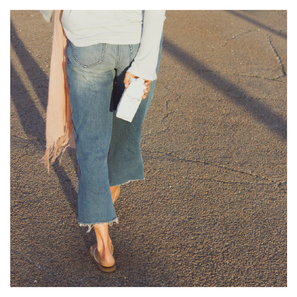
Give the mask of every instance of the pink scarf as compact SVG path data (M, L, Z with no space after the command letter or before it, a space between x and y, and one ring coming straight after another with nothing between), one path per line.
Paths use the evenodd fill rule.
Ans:
M48 101L46 119L46 150L44 155L41 160L49 169L49 165L53 163L56 159L58 157L64 153L65 149L69 146L75 148L75 144L73 134L73 129L71 115L71 111L68 90L68 86L66 72L66 55L67 39L65 35L61 21L63 10L56 10L54 14L54 23L53 40L51 58L49 82Z

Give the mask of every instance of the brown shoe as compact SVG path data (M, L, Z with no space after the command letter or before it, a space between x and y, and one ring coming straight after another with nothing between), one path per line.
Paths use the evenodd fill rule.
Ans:
M99 255L97 248L97 245L94 245L90 247L90 254L92 258L95 262L99 268L102 272L110 273L115 271L116 269L116 265L114 264L113 266L109 267L104 266L100 264ZM112 256L113 254L113 244L112 246Z

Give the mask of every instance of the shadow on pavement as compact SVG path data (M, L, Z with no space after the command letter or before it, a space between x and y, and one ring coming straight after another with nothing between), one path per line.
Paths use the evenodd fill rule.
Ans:
M285 142L287 138L287 124L285 120L281 117L273 112L269 107L265 106L256 100L257 99L249 98L248 96L244 91L239 88L235 87L234 84L225 79L223 76L211 71L201 71L201 69L207 69L207 65L206 65L192 57L185 51L166 38L164 38L164 49L169 55L173 56L186 66L188 68L194 71L196 75L205 80L212 85L215 89L224 93L233 103L238 105L244 108L245 112L249 113L254 119L266 125L271 131L277 135ZM235 92L228 92L230 93L223 92L227 89L231 89Z
M22 82L13 65L11 63L11 97L18 114L20 121L27 136L36 139L45 143L45 122L27 91L26 87ZM11 44L23 67L42 105L46 109L47 102L48 82L48 78L28 51L23 45L11 21ZM68 202L76 215L77 217L77 194L71 180L63 168L64 167L59 166L57 160L52 167L58 179ZM77 170L78 167L74 151L70 149L67 151L74 166ZM87 249L89 246L89 235L86 235L86 229L80 228L81 235L85 242ZM47 170L44 166L45 172Z
M256 21L251 18L236 11L227 11L227 12L243 19L251 23L255 24L255 25L264 29L271 32L272 33L285 39L287 39L287 34L278 30L271 29L271 28L261 23Z

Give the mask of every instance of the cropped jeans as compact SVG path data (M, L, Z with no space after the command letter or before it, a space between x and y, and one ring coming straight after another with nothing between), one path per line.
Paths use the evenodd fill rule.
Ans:
M130 181L144 179L144 172L142 156L140 147L141 141L141 130L144 119L152 100L156 81L151 82L150 91L146 99L142 101L132 122L130 123L116 117L115 110L125 87L123 82L126 72L137 53L140 44L126 45L99 44L83 47L76 47L68 39L67 54L67 64L66 68L76 148L76 154L79 167L78 178L78 221L81 226L88 226L90 231L93 225L99 223L112 223L118 221L111 196L110 187L124 184ZM161 40L159 58L156 72L158 72L160 63L162 42Z

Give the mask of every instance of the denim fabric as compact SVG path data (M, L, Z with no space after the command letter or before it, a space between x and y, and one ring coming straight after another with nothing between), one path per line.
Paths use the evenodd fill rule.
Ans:
M144 179L142 155L140 150L141 130L144 119L152 100L156 81L152 82L147 99L142 101L132 122L130 123L115 117L115 109L124 90L124 75L137 53L139 45L122 45L100 44L84 47L76 47L68 40L67 52L67 65L66 69L69 88L69 92L76 148L76 153L79 166L78 181L78 220L80 225L89 225L116 221L117 219L110 192L110 186L120 185L133 180ZM160 51L157 70L158 72L161 55Z

